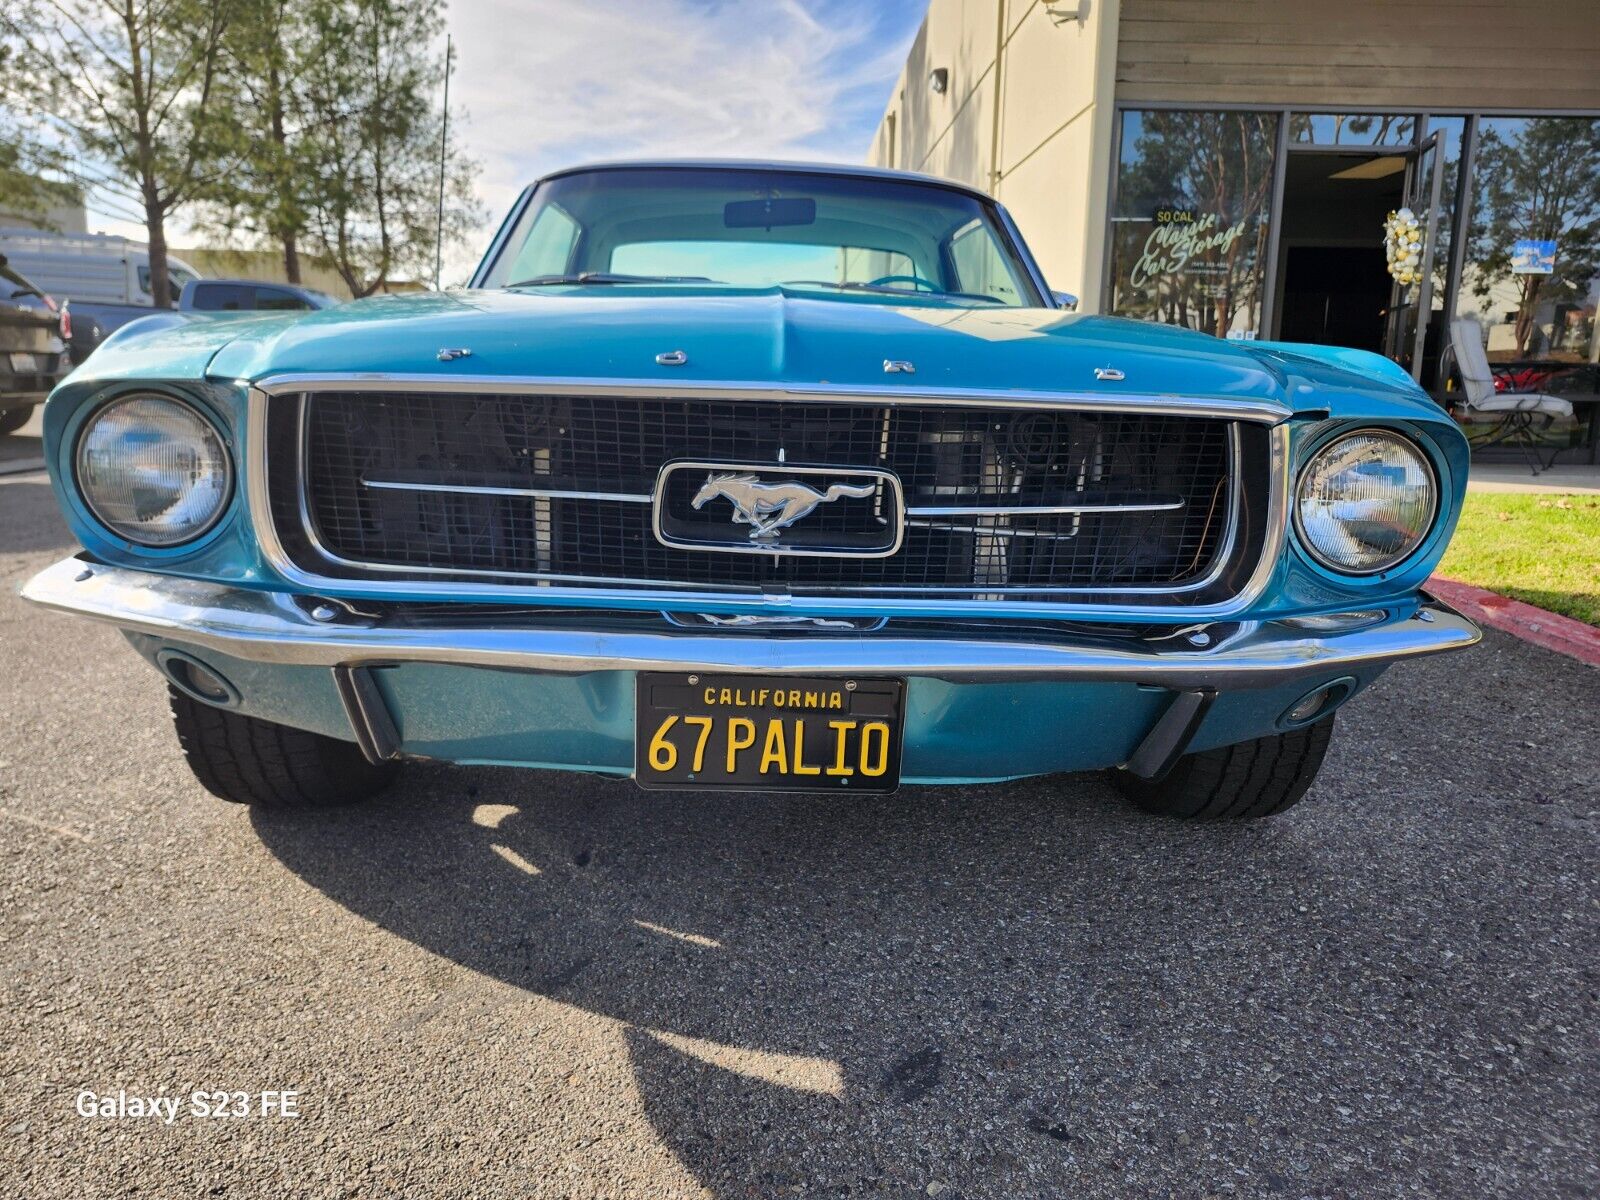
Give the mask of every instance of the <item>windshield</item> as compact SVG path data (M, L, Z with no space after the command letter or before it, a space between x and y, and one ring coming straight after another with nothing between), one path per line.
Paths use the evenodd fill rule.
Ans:
M779 170L692 168L590 170L542 182L482 280L482 287L501 287L583 283L597 285L716 283L761 289L780 285L821 291L943 296L977 303L1013 306L1044 304L999 226L992 206L964 192L912 181Z

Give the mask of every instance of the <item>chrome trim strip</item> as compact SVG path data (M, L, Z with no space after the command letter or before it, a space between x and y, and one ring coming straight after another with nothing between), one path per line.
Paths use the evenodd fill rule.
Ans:
M288 593L238 589L227 585L100 565L73 556L44 569L24 586L23 597L34 603L158 638L173 646L208 650L259 663L332 667L372 663L431 662L568 674L602 671L693 670L812 675L879 674L952 680L1120 680L1186 690L1266 688L1302 678L1322 679L1417 656L1464 648L1481 639L1479 629L1455 611L1423 594L1417 612L1392 611L1385 623L1342 633L1316 635L1282 622L1247 622L1220 627L1206 649L1188 649L1189 643L1118 645L1082 638L1010 640L964 634L948 638L855 634L785 638L718 631L705 634L541 627L534 618L508 616L500 625L472 624L459 627L384 626L369 620L318 622Z
M477 495L495 495L540 498L580 499L649 504L653 498L650 494L615 493L575 490L524 488L472 485L416 484L391 481L363 479L359 482L368 489Z
M1057 408L1069 411L1124 412L1156 415L1199 416L1277 424L1292 416L1290 408L1281 403L1225 397L1190 398L1167 394L1129 392L1035 391L1015 389L942 389L900 384L868 388L833 385L788 385L765 382L707 381L665 384L659 379L632 379L597 382L592 378L508 376L451 376L436 374L347 373L343 374L286 374L267 377L253 386L270 396L313 391L369 392L398 391L438 393L645 396L686 399L902 404L1016 408Z
M1185 501L1179 500L1174 502L1149 504L1139 504L1004 506L915 505L907 507L907 516L969 516L982 515L1035 516L1094 513L1168 511L1184 508Z
M288 583L325 596L376 597L387 595L462 600L596 601L625 607L700 606L715 604L761 607L793 605L797 597L766 594L740 587L671 586L655 580L542 576L525 583L482 583L463 578L463 572L452 569L350 564L353 568L407 575L407 580L338 579L299 569L283 548L271 516L266 448L270 391L252 385L247 406L244 485L248 510L264 560ZM873 594L832 595L810 594L797 599L810 611L859 614L865 606L875 614L921 613L932 600L951 615L1066 616L1082 614L1111 619L1151 620L1171 615L1197 621L1231 617L1246 611L1265 590L1286 542L1289 505L1289 431L1286 423L1270 429L1270 486L1264 543L1254 574L1234 597L1208 605L1009 600L1010 593L1026 596L1054 595L1133 596L1152 594L1136 588L1067 589L1054 593L1036 588L974 587L943 589L874 589ZM1154 595L1167 598L1210 584L1231 559L1238 534L1242 472L1232 472L1228 535L1218 553L1216 573L1187 589L1159 589ZM432 574L454 576L452 582L429 582L416 576ZM1239 435L1236 427L1232 441L1233 463L1239 463ZM576 583L604 583L604 587L550 586ZM299 489L302 522L306 520L304 489Z
M572 499L650 504L655 501L655 493L617 493L593 491L509 487L500 486L412 483L362 478L361 485L370 489L474 495L498 495L523 497ZM907 516L977 516L981 515L1036 516L1113 512L1169 511L1184 508L1185 501L1179 500L1170 503L1152 504L1006 506L915 505L905 508ZM840 467L836 474L886 474L876 469L849 469ZM780 466L761 469L772 471L800 469ZM735 469L722 463L714 469Z
M964 533L988 537L1042 537L1056 539L1068 537L1054 531L996 525L958 524L948 520L908 519L907 526L930 529L943 532ZM1194 585L1185 585L1179 588L1162 589L1161 594L1178 594L1193 589ZM989 590L988 585L976 585L972 590L980 591ZM1089 589L1077 589L1084 592Z

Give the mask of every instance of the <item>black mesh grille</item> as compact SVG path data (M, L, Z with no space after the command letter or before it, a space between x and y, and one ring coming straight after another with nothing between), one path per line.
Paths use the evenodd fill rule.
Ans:
M1223 549L1230 517L1230 423L1212 418L923 405L622 397L330 392L305 396L305 489L312 529L326 554L357 564L699 586L804 590L931 589L968 592L1177 587L1207 577ZM662 465L681 459L877 469L895 473L903 488L908 523L900 551L883 559L730 554L670 547L656 539L650 503L405 489L488 487L651 496ZM925 507L1069 505L1168 505L1160 510L1021 516L918 514ZM819 531L846 519L843 505L805 519ZM281 526L290 506L279 492L275 508ZM291 403L275 407L275 418L295 419ZM289 440L275 422L274 455Z

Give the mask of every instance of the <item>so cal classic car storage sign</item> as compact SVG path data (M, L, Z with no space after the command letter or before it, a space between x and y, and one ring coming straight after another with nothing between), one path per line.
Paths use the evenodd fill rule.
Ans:
M1197 214L1192 210L1179 208L1160 208L1153 213L1155 223L1130 271L1130 285L1135 288L1143 288L1165 276L1210 269L1210 265L1194 261L1212 252L1225 257L1244 231L1245 221L1225 225L1215 213Z

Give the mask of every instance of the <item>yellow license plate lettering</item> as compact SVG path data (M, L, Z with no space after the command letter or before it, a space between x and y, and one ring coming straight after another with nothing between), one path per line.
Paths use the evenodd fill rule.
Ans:
M779 774L788 774L788 753L783 724L779 719L770 719L758 770L762 774L767 774L771 765L777 765Z
M848 744L847 733L859 724L854 720L831 720L828 725L835 731L835 760L833 765L825 770L828 776L845 777L855 774L854 768L847 765L845 759Z
M695 747L691 770L698 775L703 767L705 750L714 725L714 720L709 717L697 717L692 716L683 718L685 724L700 727L700 733Z
M888 725L881 721L870 721L862 727L859 755L859 764L863 776L878 777L884 775L888 767L890 733Z
M807 765L804 760L804 721L795 720L794 725L794 758L793 773L798 776L816 776L821 774L821 767Z
M737 771L737 755L740 750L753 747L756 736L756 727L753 721L742 717L736 717L729 720L728 725L727 772L731 775Z
M648 749L648 759L653 769L660 772L668 772L676 765L678 754L676 746L665 736L679 720L675 714L666 718L651 739Z

